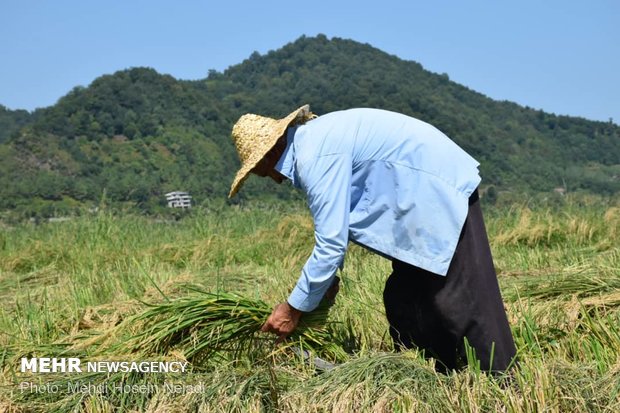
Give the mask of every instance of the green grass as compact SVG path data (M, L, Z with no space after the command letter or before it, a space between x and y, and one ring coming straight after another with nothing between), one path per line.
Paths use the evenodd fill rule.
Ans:
M107 213L61 222L0 227L0 411L194 411L405 412L409 411L620 412L620 208L618 204L568 202L561 210L532 209L520 206L487 211L487 224L505 303L521 362L509 377L493 377L479 371L475 362L461 372L441 376L417 351L394 353L382 304L382 289L391 263L351 244L342 275L341 289L335 306L330 309L325 328L315 324L284 346L273 347L273 337L256 331L275 303L285 300L313 246L312 222L302 208L231 208L213 211L196 210L179 221L161 221L135 216L117 216ZM191 361L191 373L184 375L142 374L90 375L29 375L16 372L21 356L76 356L92 360L178 359ZM123 394L32 393L18 390L22 381L67 384L78 380L90 383L201 384L200 391L189 393ZM298 345L340 365L330 371L320 372L289 348Z

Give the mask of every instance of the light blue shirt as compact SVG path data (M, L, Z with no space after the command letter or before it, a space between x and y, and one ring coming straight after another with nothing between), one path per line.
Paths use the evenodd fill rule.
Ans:
M376 109L360 108L328 113L288 131L286 149L275 168L306 193L309 207L314 221L315 246L288 301L291 306L305 312L316 308L332 281L338 268L342 267L348 243L352 241L384 256L395 258L439 275L447 274L468 210L468 199L480 182L478 170L479 163L432 125L398 113Z

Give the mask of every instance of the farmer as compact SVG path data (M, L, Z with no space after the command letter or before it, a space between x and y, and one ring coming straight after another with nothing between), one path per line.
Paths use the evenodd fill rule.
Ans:
M276 333L282 339L295 330L302 314L316 308L326 293L335 297L338 287L334 282L338 268L342 268L349 240L391 260L393 270L386 282L383 298L391 336L397 348L421 348L426 356L436 358L437 370L444 371L461 367L465 363L466 342L473 348L483 370L499 372L508 368L515 354L515 347L503 305L480 207L477 188L480 182L477 162L435 127L414 118L385 110L362 108L334 112L317 117L305 105L280 120L251 114L243 115L233 127L232 136L242 164L233 182L229 196L234 196L250 173L271 178L278 183L289 179L295 187L305 192L314 222L315 247L286 303L277 304L261 331Z

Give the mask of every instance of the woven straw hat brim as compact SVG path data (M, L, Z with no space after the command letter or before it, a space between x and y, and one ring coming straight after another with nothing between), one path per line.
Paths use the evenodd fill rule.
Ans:
M242 164L233 181L228 197L230 198L234 196L248 177L251 171L265 156L276 144L279 138L283 136L289 126L299 117L305 116L310 113L309 105L304 105L291 113L282 119L275 119L253 114L247 114L242 116L233 127L232 132L232 137L237 149Z

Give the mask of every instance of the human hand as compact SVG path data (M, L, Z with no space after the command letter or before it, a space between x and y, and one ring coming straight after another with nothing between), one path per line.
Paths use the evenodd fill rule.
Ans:
M302 312L296 309L286 302L277 305L267 320L261 328L261 331L274 333L279 336L275 343L277 344L281 342L297 328Z
M288 302L283 302L275 306L271 314L261 328L261 332L270 332L279 336L275 344L279 343L296 330L303 312L292 307ZM329 307L335 303L335 298L339 291L339 284L340 278L336 275L331 285L325 294L323 300L327 301Z

